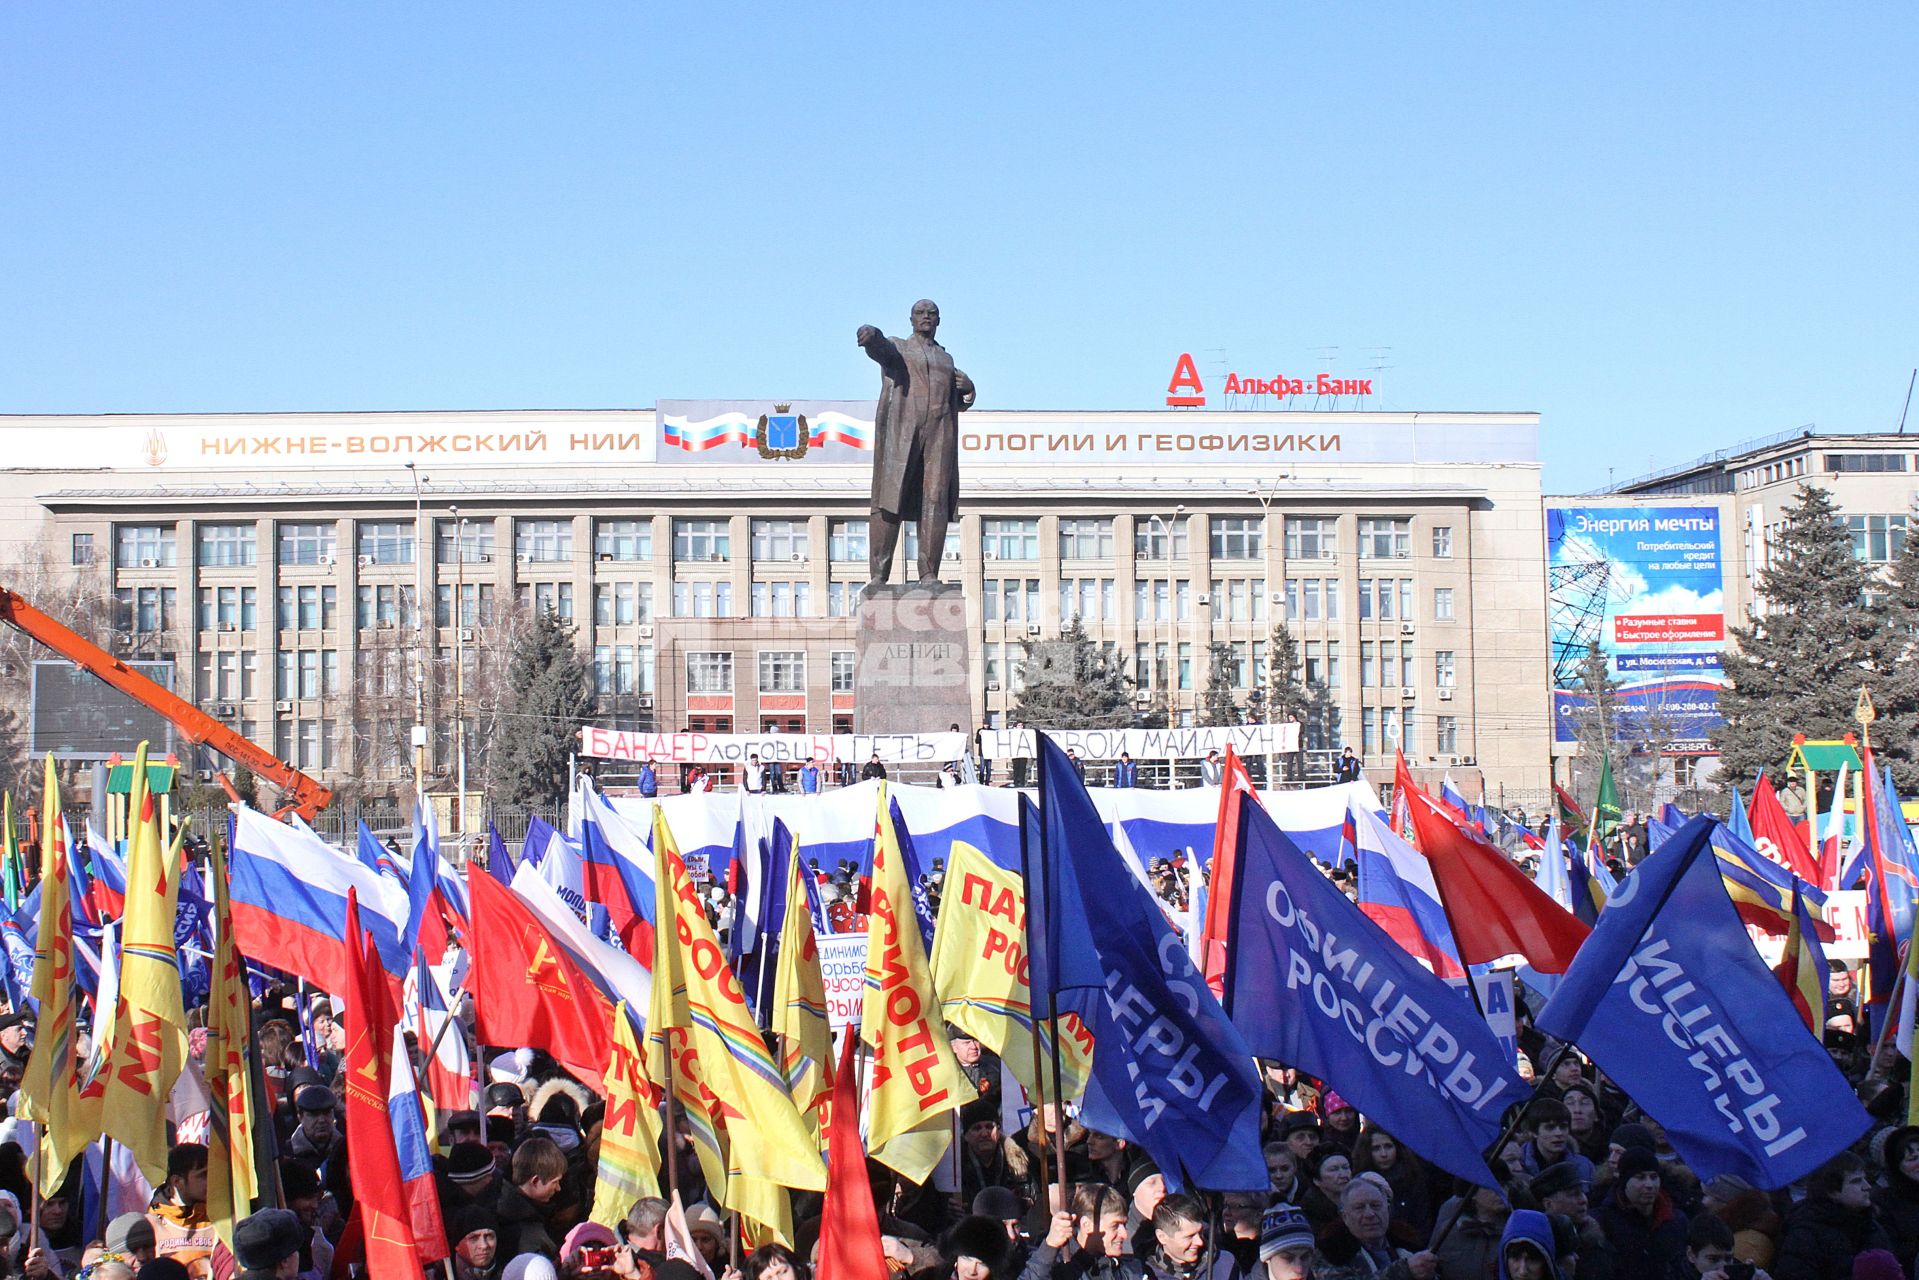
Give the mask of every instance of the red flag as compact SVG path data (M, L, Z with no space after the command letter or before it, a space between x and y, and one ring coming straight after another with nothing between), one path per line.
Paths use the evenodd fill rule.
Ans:
M1235 799L1242 792L1257 801L1257 794L1243 762L1229 743L1223 767L1219 811L1216 823L1206 915L1201 931L1202 951L1206 981L1216 997L1223 997L1230 925L1233 914L1233 891L1239 832L1240 806Z
M1431 864L1463 963L1486 964L1506 955L1523 954L1533 968L1542 973L1563 974L1591 930L1558 904L1502 853L1449 820L1431 798L1412 786L1407 795L1417 846Z
M1821 869L1813 862L1806 836L1797 830L1780 802L1769 778L1762 775L1755 786L1748 810L1755 846L1767 858L1783 866L1808 883L1819 883Z
M473 997L476 1038L483 1044L522 1045L546 1050L580 1080L602 1080L611 1054L612 1006L536 916L491 875L469 864L468 881L473 937L485 941L471 950L467 986Z
M859 1088L855 1058L858 1035L850 1030L845 1036L828 1121L828 1179L823 1205L815 1274L839 1280L890 1280L859 1133Z
M361 926L356 891L349 890L346 920L346 1133L350 1178L355 1190L355 1207L364 1227L365 1255L371 1274L416 1277L425 1265L416 1241L388 1110L394 1031L399 1016L386 975Z

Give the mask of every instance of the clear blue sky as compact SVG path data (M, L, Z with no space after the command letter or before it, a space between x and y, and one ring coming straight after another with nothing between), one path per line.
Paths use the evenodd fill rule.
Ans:
M664 397L870 396L874 377L851 336L867 320L899 333L915 297L942 303L945 339L995 408L1155 407L1180 350L1248 372L1365 374L1385 347L1384 408L1541 410L1549 490L1579 490L1775 429L1891 427L1918 359L1916 12L1910 5L1665 4L716 6L628 3L57 3L0 6L0 412L642 406Z

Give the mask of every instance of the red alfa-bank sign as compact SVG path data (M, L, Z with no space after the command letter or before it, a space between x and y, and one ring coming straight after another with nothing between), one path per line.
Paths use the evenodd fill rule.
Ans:
M1293 378L1278 374L1268 377L1228 372L1220 389L1223 395L1270 396L1282 401L1295 396L1369 396L1373 394L1373 379L1338 378L1322 373L1309 378ZM1177 359L1165 400L1166 406L1177 408L1201 408L1207 404L1206 388L1191 354L1182 352Z

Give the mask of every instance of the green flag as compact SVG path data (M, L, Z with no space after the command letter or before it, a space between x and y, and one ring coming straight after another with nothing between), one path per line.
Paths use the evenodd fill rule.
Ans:
M1602 768L1594 804L1591 828L1589 832L1589 845L1601 843L1612 837L1623 817L1623 813L1613 775L1609 751L1602 758Z

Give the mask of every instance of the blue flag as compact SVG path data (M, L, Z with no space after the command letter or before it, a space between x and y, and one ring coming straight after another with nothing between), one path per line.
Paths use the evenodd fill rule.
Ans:
M1467 997L1422 966L1328 880L1277 826L1262 807L1241 796L1235 915L1226 976L1226 1008L1253 1051L1319 1077L1415 1152L1455 1175L1487 1188L1498 1185L1480 1154L1495 1142L1505 1107L1527 1095L1511 1061Z
M1258 1139L1262 1092L1250 1051L1221 1009L1155 900L1133 876L1117 872L1120 856L1069 758L1047 736L1039 734L1040 868L1043 930L1048 950L1047 982L1057 982L1091 1027L1095 1042L1092 1070L1080 1116L1081 1123L1141 1147L1152 1157L1171 1191L1192 1184L1214 1190L1264 1190L1270 1185Z
M1725 888L1711 846L1713 818L1695 817L1621 883L1536 1025L1547 1034L1574 1042L1666 1129L1673 1146L1702 1179L1732 1173L1763 1189L1784 1187L1846 1148L1868 1128L1869 1118L1820 1043L1810 1035L1787 993L1754 949Z
M785 917L790 860L794 855L794 844L790 831L782 819L774 818L763 854L758 861L761 869L761 883L749 889L757 896L757 909L753 916L759 927L755 945L739 954L733 962L748 1005L764 1021L767 1017L766 1006L771 997L779 952L783 940L778 931ZM735 936L742 934L744 912L738 912L735 921Z
M506 843L495 825L489 820L488 827L488 852L486 870L503 886L510 887L514 869Z

